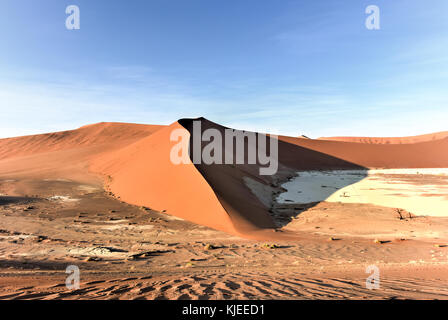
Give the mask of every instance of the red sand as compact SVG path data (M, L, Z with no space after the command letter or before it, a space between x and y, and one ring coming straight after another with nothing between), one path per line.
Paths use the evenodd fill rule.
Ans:
M373 167L388 168L425 168L448 167L448 138L436 139L441 134L427 135L423 138L431 141L403 144L387 143L379 144L318 140L288 137L279 137L279 173L275 176L262 176L258 174L259 165L194 165L190 163L183 165L173 165L169 159L171 147L177 142L170 142L169 137L173 129L183 129L188 136L191 129L191 120L185 119L168 126L157 126L117 123L103 123L82 127L76 130L0 140L0 174L4 177L21 177L46 179L59 178L99 184L104 180L108 189L125 202L148 207L203 225L234 234L250 238L281 238L294 236L283 232L272 232L275 226L265 205L246 187L243 178L248 177L267 186L283 181L297 170L322 169L365 169ZM225 128L202 118L203 129L213 127L221 131ZM414 138L397 138L393 141L414 141Z
M176 129L182 129L189 136L188 132L176 122L137 142L129 146L93 160L91 169L111 177L111 181L108 182L108 187L124 201L137 205L146 206L159 211L165 210L169 214L177 216L193 222L231 233L236 233L226 212L219 203L212 189L195 168L193 164L174 165L170 160L170 149L178 142L170 142L170 133Z
M421 135L416 136L404 137L322 137L317 140L341 141L346 142L353 142L371 144L404 144L424 142L433 141L443 139L448 137L448 131L441 132Z
M95 157L102 153L108 152L123 147L151 134L165 126L118 123L97 123L74 130L4 139L0 139L0 172L4 177L34 179L70 179L80 182L87 183L102 184L102 178L88 173L89 162Z
M120 146L124 143L134 140L140 139L156 131L165 126L155 125L134 124L124 123L99 123L81 127L80 129L59 132L19 137L14 138L0 139L0 160L2 159L55 151L72 149L86 146L112 144L116 146Z
M343 160L368 168L444 168L448 167L448 138L431 141L405 144L377 144L335 141L304 139L282 136L280 140L302 147L324 153Z

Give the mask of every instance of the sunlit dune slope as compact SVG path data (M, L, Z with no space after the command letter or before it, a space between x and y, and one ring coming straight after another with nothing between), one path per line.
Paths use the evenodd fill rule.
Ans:
M176 165L170 160L170 150L178 142L169 140L173 130L180 129L185 133L185 146L188 150L188 143L189 133L176 122L169 126L158 131L152 135L122 149L109 153L94 160L91 167L92 171L104 174L108 177L107 182L108 188L124 201L138 205L150 207L159 211L165 210L168 214L174 215L196 223L231 233L235 233L233 226L228 215L217 199L213 190L196 169L192 163Z
M0 139L0 175L6 178L45 179L70 179L86 183L102 184L102 177L93 175L88 172L89 161L100 154L121 148L149 135L163 127L158 125L147 125L120 123L97 123L74 130L4 139Z
M0 160L2 159L30 155L34 155L38 153L44 153L96 145L112 144L115 146L119 146L130 141L142 138L165 126L153 125L105 122L84 126L78 129L51 133L18 137L4 139L0 139Z

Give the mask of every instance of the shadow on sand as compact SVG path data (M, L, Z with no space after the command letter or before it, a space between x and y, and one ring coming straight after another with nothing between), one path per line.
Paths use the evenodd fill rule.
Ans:
M42 200L38 198L25 197L11 196L0 196L0 205L19 204L26 204L31 203L35 201Z
M357 170L361 172L358 177L358 182L366 177L368 169L353 163L279 139L278 144L278 170L276 174L263 176L259 174L260 167L266 167L258 161L254 164L248 164L249 139L244 139L244 164L233 163L229 164L195 164L195 166L214 191L218 199L229 215L236 229L244 233L248 230L267 229L276 229L289 223L293 217L286 218L281 216L273 206L267 208L266 201L260 200L264 196L262 192L257 194L246 185L243 179L248 177L259 183L261 188L269 188L271 193L267 197L276 196L282 192L281 184L295 177L298 171L317 170ZM224 138L226 128L203 118L195 119L182 119L178 122L190 132L190 151L194 149L193 128L194 121L201 121L201 133L208 129L214 129L220 132ZM297 209L294 214L297 215L320 202L297 205ZM266 155L270 154L270 137L265 146L257 145L255 147L258 153L258 148L265 148ZM201 151L211 142L201 141ZM352 180L347 185L341 184L340 189L357 182ZM233 159L236 159L236 147L234 142ZM223 138L221 150L225 150L225 142ZM329 195L337 191L328 188ZM272 198L267 200L272 202ZM224 158L224 151L222 157Z

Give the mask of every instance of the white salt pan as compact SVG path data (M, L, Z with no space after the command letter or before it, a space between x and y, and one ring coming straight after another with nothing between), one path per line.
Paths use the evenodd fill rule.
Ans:
M299 176L282 185L287 191L279 195L276 200L279 203L308 203L324 201L350 203L368 203L388 207L404 209L416 215L441 216L448 216L448 169L405 169L357 170L311 171L298 172Z

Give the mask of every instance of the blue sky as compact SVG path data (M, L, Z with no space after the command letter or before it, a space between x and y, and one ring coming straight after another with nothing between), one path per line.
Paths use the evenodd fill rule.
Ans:
M91 123L109 121L168 124L180 118L202 116L219 123L236 128L291 135L304 134L313 137L342 135L393 136L410 135L448 130L448 1L444 0L334 0L330 1L212 0L39 0L2 0L0 4L0 137L5 137L70 129ZM367 30L365 26L365 8L373 4L381 9L381 30ZM81 29L69 31L65 27L67 5L78 5L81 13Z

